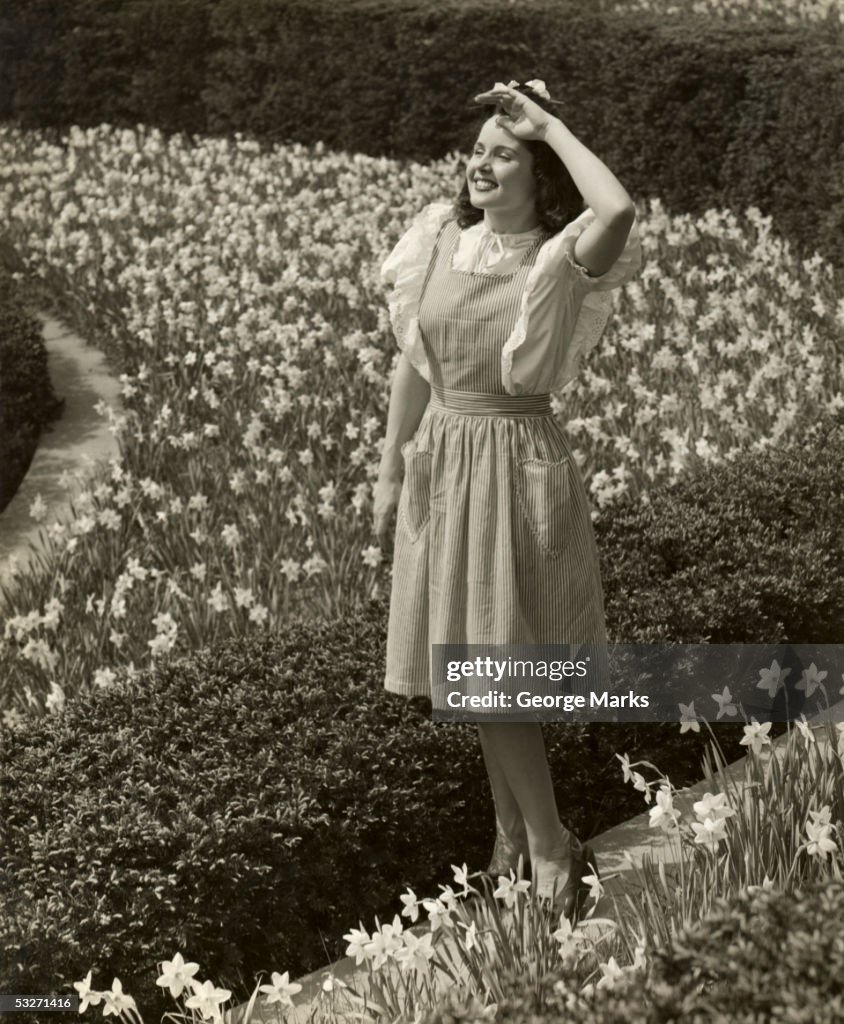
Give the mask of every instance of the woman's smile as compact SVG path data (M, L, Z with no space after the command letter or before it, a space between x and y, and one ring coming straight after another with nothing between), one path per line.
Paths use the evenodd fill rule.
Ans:
M470 183L476 191L483 192L491 191L497 188L498 186L497 182L487 177L477 177Z

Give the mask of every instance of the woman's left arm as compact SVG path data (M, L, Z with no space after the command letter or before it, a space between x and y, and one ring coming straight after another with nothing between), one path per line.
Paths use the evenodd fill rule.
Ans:
M596 220L577 237L574 252L577 262L593 275L600 276L611 268L623 251L632 225L635 219L635 206L628 193L608 167L574 136L558 117L548 116L542 138L556 153L568 170L582 196L595 215Z

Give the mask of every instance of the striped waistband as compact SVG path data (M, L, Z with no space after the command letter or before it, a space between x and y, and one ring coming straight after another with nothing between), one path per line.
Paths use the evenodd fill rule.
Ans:
M494 394L467 392L432 385L429 406L435 410L468 415L485 415L531 417L552 415L549 393L525 395Z

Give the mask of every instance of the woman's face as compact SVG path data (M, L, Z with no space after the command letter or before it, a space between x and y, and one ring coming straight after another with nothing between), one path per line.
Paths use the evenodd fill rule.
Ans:
M466 174L471 205L481 209L500 210L518 209L533 204L535 193L535 181L533 173L533 156L522 141L504 128L496 125L494 116L485 122L478 136L466 168ZM488 186L481 181L493 183Z

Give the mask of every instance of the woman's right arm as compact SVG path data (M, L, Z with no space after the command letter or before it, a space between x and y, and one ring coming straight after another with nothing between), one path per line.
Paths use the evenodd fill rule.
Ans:
M378 538L379 546L384 550L390 547L392 514L397 507L402 485L402 446L414 436L430 399L430 386L410 363L403 351L397 365L392 384L386 430L378 476L373 492L373 531Z

